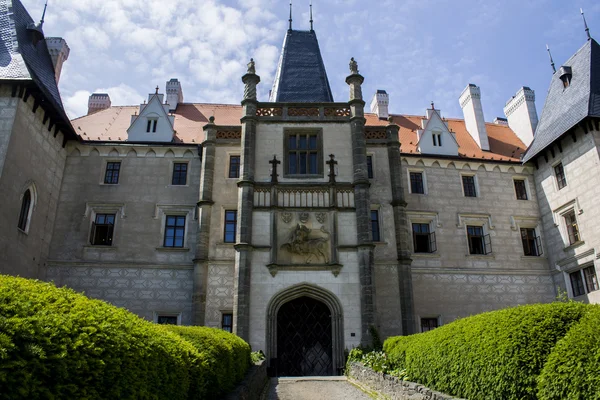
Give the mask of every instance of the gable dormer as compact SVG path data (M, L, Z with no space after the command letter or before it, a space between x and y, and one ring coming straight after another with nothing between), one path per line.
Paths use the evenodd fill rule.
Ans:
M418 139L417 150L423 154L433 154L453 156L458 156L458 144L456 140L455 133L450 131L448 127L448 122L443 120L439 110L435 109L432 103L432 108L426 110L426 115L421 122L421 129L417 130Z
M137 142L171 142L174 134L174 115L169 114L170 105L162 103L165 95L158 93L158 87L154 93L148 95L148 101L140 105L139 112L131 117L131 124L127 131L128 133L128 141Z

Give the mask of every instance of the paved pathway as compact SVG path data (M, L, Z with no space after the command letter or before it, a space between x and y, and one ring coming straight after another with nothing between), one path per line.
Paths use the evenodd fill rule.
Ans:
M345 377L306 377L304 378L271 378L269 390L269 394L267 400L371 400L369 396L347 381Z

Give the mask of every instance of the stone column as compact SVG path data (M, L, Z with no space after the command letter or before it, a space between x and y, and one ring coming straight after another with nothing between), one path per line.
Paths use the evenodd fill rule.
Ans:
M374 265L370 213L371 208L367 164L364 109L365 103L362 98L362 91L361 86L364 79L358 72L358 65L352 57L350 64L350 75L345 79L350 89L350 97L349 104L351 111L350 125L351 129L353 171L353 180L355 201L357 229L357 252L359 267L360 297L361 307L361 342L365 345L371 344L371 336L369 327L375 325L375 290L373 269Z
M202 145L202 159L199 200L197 204L198 208L198 226L197 231L196 254L194 262L194 273L193 277L194 281L193 306L193 323L196 325L205 325L206 293L208 274L209 244L210 229L212 208L213 202L212 197L214 176L215 156L216 128L214 121L214 117L211 116L208 124L203 127L205 134L205 139Z
M406 211L407 204L404 197L404 190L402 182L402 172L399 137L399 126L393 123L393 117L389 116L389 123L386 128L388 157L390 169L390 181L392 193L392 204L394 216L395 233L398 261L398 278L400 298L400 309L402 321L402 331L403 335L415 334L414 306L412 280L410 250L411 230L409 226Z
M241 142L240 178L238 182L238 197L237 226L235 266L234 289L233 331L244 340L249 341L250 293L252 244L252 224L254 185L255 148L257 120L257 103L256 87L261 78L255 73L255 62L251 60L246 74L241 78L245 85L244 98L241 103L243 108Z

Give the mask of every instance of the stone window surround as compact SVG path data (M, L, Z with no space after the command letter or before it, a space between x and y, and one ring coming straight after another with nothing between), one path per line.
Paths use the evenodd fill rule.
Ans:
M525 181L524 182L524 183L527 199L525 200L519 200L522 201L528 201L532 200L531 192L530 188L529 179L527 176L521 175L513 175L512 178L513 186L514 198L518 200L517 194L515 186L514 181L519 180Z
M111 156L102 160L102 165L99 182L99 185L104 186L117 186L121 184L122 175L123 167L123 158L118 158ZM107 166L108 163L116 163L120 163L118 180L117 183L105 183L105 178Z
M26 235L28 235L30 228L33 212L37 204L38 195L35 183L31 180L28 180L22 188L20 193L19 200L19 210L21 209L23 201L24 196L27 190L31 191L30 192L30 203L29 208L26 219L25 226L24 230L18 227L17 226L18 231Z
M224 241L225 221L225 211L238 211L237 204L228 203L226 204L222 204L220 208L221 210L220 216L219 218L220 222L219 231L220 233L218 237L220 238L216 245L221 246L227 246L232 247L236 244L237 238L237 230L239 230L239 221L236 221L237 225L236 226L236 241L230 243Z
M374 153L372 152L367 152L367 158L370 157L371 159L371 163L372 177L371 177L367 179L374 180L376 177L376 158ZM336 173L337 175L337 171L335 171ZM336 166L337 168L337 163Z
M541 243L542 251L544 251L544 239L543 230L541 227L541 221L538 217L511 215L510 218L510 224L511 230L518 232L518 245L522 250L521 228L530 229L534 229L537 237L539 235ZM541 256L528 256L522 255L521 258L544 258L544 252Z
M493 257L493 251L489 254L470 254L467 226L479 226L483 228L483 239L485 242L485 236L490 234L490 244L491 242L492 236L490 231L495 229L492 220L491 215L487 214L461 213L457 213L458 221L457 228L464 228L464 233L466 250L465 257L483 257L488 258ZM492 251L493 249L493 243L492 245Z
M407 173L407 184L408 192L412 194L413 194L410 176L410 173L421 173L422 177L423 189L423 193L413 193L415 194L424 195L428 195L427 176L424 168L412 167L408 167L407 169L406 167Z
M162 251L185 252L190 250L189 243L190 221L195 220L196 218L196 211L197 207L194 205L182 205L160 204L156 204L154 219L160 219L160 234L157 238L157 243L156 250ZM166 224L166 219L167 215L172 216L185 216L184 239L184 247L180 248L164 247L164 240Z
M442 326L442 319L441 315L437 314L425 313L426 314L419 315L415 315L415 325L416 329L415 332L420 333L422 332L421 320L424 318L431 319L437 319L438 328Z
M427 224L429 225L430 233L435 233L437 228L441 228L442 226L439 219L439 213L435 212L419 211L406 211L408 222L411 232L411 244L412 242L412 223L418 223ZM439 249L432 253L414 253L414 244L413 242L412 256L421 257L439 257Z
M594 249L592 248L575 255L559 261L554 268L562 273L569 298L573 298L573 296L570 279L570 273L586 268L590 266L595 266L595 259L598 258ZM596 266L596 273L598 277L598 269Z
M567 292L569 298L576 298L585 296L592 292L599 290L597 289L588 292L587 282L588 284L587 278L583 271L588 268L593 268L596 278L596 282L599 275L597 270L593 262L589 262L571 271L565 273ZM571 280L571 274L575 273L581 274L580 275L583 283L583 287L584 293L580 295L576 296L574 295Z
M119 216L121 220L126 218L125 209L125 203L86 203L86 209L83 217L88 219L88 224L85 234L85 247L96 249L104 248L109 249L117 249L118 240L117 229ZM115 218L113 228L112 244L109 246L95 245L91 245L89 236L90 236L92 228L92 223L94 223L96 219L96 214L114 214Z
M378 213L379 231L379 240L377 241L373 241L373 243L378 244L386 244L385 237L385 231L383 222L383 220L384 222L382 209L380 204L371 204L370 210L369 213L369 225L371 225L371 211L377 211Z
M564 250L581 245L585 243L582 237L582 230L579 221L578 216L583 214L584 210L580 206L577 198L571 200L559 207L553 210L553 216L554 226L558 228L564 245ZM572 210L578 223L578 231L579 239L577 242L570 244L569 238L565 217Z
M299 128L295 127L293 128L284 128L284 141L283 145L284 149L283 160L281 165L282 169L283 178L301 179L318 178L322 178L325 176L324 167L324 158L326 157L323 145L323 128ZM290 135L295 135L297 134L305 134L303 135L313 134L317 134L317 166L318 174L288 174L288 151L289 141L288 139Z
M169 183L168 186L171 187L189 187L190 179L190 160L182 159L171 159L168 165L169 170L168 175L169 179ZM173 185L173 175L175 164L187 164L186 178L186 182L185 185Z
M566 176L566 170L564 162L563 164L563 159L560 159L555 161L550 165L551 169L553 184L556 192L561 191L559 190L563 189L568 186L568 182L569 182ZM565 187L564 185L561 189L558 184L558 178L555 171L555 167L560 164L562 164L563 171L563 175L565 180Z
M460 178L460 184L462 192L464 198L470 198L472 199L477 198L481 198L481 193L479 185L478 178L476 172L465 172L461 171L459 174ZM475 196L467 196L465 195L464 186L463 179L462 181L463 176L471 176L474 178Z
M177 325L181 325L182 323L182 312L180 311L164 311L158 310L160 311L154 311L153 314L153 322L156 323L158 322L158 317L161 316L177 317Z

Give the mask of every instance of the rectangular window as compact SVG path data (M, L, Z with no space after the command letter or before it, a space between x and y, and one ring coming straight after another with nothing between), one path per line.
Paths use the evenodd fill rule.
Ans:
M120 171L120 167L121 163L119 162L107 162L104 180L104 184L118 184Z
M436 134L432 134L432 136L433 146L437 146L436 136L437 136Z
M476 177L472 176L463 175L462 178L464 193L465 197L477 197L476 187L475 182L475 178Z
M164 247L180 248L184 248L185 224L186 216L170 216L166 216L165 230L164 243Z
M564 216L569 241L569 245L571 245L579 241L580 241L580 237L578 229L578 226L574 210L572 210L567 213Z
M287 152L286 173L292 175L313 175L321 173L320 168L320 153L319 138L317 133L291 133L287 135Z
M410 172L410 177L411 193L421 194L425 194L424 193L423 174L420 172Z
M563 166L561 162L554 167L554 170L557 182L558 188L559 190L563 188L568 185L567 184Z
M438 327L438 319L436 318L421 318L421 331L424 332L430 331Z
M157 124L158 120L154 119L156 120L153 120L153 123L152 132L155 133L157 129Z
M374 176L373 171L373 157L369 155L368 157L367 155L367 167L368 177L369 179L373 179Z
M599 290L599 284L594 266L592 264L592 266L585 268L582 270L584 277L585 282L587 291L588 293L594 291Z
M230 210L225 211L224 232L224 243L235 243L236 239L237 221L237 211Z
M577 272L570 273L570 278L573 295L575 297L580 296L585 294L585 290L581 273L581 271L575 271Z
M115 214L96 214L95 220L92 224L92 228L90 236L90 245L111 246L112 244L114 230Z
M437 134L438 147L439 146L441 147L442 145L441 134Z
M536 235L535 229L527 228L520 228L521 233L522 243L525 256L542 256L542 250L541 241L540 237Z
M379 214L378 210L371 210L371 220L372 240L375 242L379 242L381 239L379 221Z
M238 155L232 155L231 157L230 155L229 170L228 177L231 178L239 178L240 176L240 156Z
M151 132L152 121L153 120L149 119L147 121L147 128L146 132Z
M187 170L188 164L186 163L174 163L173 168L172 185L186 185L187 181Z
M233 314L229 313L223 313L222 316L221 326L223 330L232 333L233 329Z
M519 200L528 200L526 188L526 184L525 180L515 179L514 181L514 185L516 194L516 198Z
M467 226L467 230L469 249L469 253L475 255L486 255L492 253L491 240L489 235L484 235L483 226Z
M157 323L160 324L173 325L177 325L178 320L178 316L158 315L157 318Z
M435 233L430 231L429 224L419 223L413 223L412 226L413 233L413 237L414 253L432 253L437 250L436 246Z

